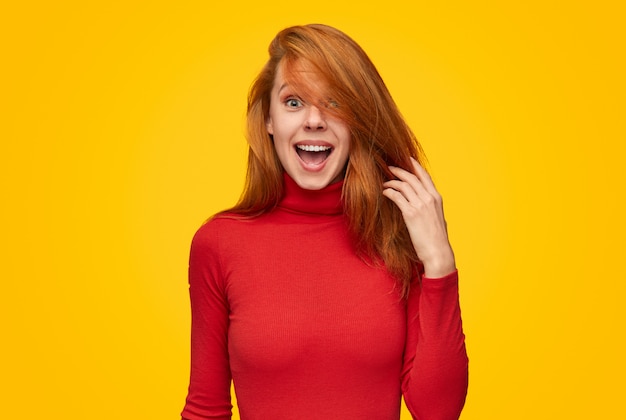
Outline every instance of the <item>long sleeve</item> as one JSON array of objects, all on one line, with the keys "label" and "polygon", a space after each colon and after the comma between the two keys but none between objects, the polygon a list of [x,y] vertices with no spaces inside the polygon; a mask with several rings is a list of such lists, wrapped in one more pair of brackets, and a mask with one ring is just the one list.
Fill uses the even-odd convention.
[{"label": "long sleeve", "polygon": [[457,418],[463,405],[467,384],[467,361],[461,324],[456,273],[440,279],[424,279],[411,290],[408,300],[401,297],[394,277],[383,267],[367,263],[356,254],[345,221],[341,199],[342,186],[338,182],[322,190],[304,190],[287,178],[285,197],[275,209],[256,218],[216,217],[199,229],[192,242],[189,270],[190,293],[192,309],[191,379],[183,417],[189,420],[230,419],[232,410],[230,392],[231,380],[235,388],[240,416],[248,420],[292,418],[318,420],[369,419],[399,419],[402,394],[411,412],[418,420],[449,420]]},{"label": "long sleeve", "polygon": [[229,365],[228,344],[229,306],[225,294],[225,287],[220,265],[217,232],[210,222],[199,229],[192,242],[189,266],[189,285],[192,317],[191,340],[191,369],[189,389],[182,417],[189,420],[230,419],[232,407],[230,397],[231,374]]},{"label": "long sleeve", "polygon": [[458,292],[458,273],[456,272],[439,279],[423,278],[421,284],[412,288],[407,304],[407,337],[402,376],[402,389],[407,407],[416,420],[449,420],[458,419],[464,405],[468,384],[468,362],[463,335]]}]

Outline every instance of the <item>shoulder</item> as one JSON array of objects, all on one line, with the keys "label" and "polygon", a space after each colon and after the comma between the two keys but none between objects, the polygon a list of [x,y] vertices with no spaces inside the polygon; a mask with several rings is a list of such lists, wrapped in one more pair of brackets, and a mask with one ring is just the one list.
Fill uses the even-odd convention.
[{"label": "shoulder", "polygon": [[238,221],[227,216],[217,215],[210,218],[199,227],[195,233],[192,240],[192,247],[204,247],[216,245],[220,238],[228,234],[228,232],[232,230],[232,225]]},{"label": "shoulder", "polygon": [[255,225],[258,218],[249,218],[234,214],[225,212],[213,216],[198,228],[193,237],[192,242],[192,249],[198,249],[202,250],[215,249],[230,243],[233,241],[238,242],[249,230],[251,226]]},{"label": "shoulder", "polygon": [[196,231],[192,239],[190,249],[189,259],[190,279],[211,277],[212,278],[218,278],[222,267],[224,258],[228,259],[228,251],[231,247],[227,244],[231,242],[234,235],[233,230],[228,227],[237,221],[232,219],[214,216],[201,225]]}]

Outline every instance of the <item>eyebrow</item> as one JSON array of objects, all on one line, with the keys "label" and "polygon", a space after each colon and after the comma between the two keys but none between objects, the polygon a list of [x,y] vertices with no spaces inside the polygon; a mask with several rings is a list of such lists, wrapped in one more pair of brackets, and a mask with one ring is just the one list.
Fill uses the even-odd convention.
[{"label": "eyebrow", "polygon": [[281,85],[278,91],[279,95],[280,93],[284,88],[288,87],[288,85],[289,84],[285,83]]}]

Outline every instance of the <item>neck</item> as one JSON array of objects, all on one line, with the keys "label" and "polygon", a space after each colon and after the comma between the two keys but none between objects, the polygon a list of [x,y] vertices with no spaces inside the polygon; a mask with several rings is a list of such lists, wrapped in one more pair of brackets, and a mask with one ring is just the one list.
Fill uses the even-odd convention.
[{"label": "neck", "polygon": [[343,210],[341,195],[342,197],[343,180],[329,185],[319,190],[307,190],[302,188],[285,172],[283,176],[285,189],[284,195],[278,206],[294,212],[323,215],[334,215],[341,214]]}]

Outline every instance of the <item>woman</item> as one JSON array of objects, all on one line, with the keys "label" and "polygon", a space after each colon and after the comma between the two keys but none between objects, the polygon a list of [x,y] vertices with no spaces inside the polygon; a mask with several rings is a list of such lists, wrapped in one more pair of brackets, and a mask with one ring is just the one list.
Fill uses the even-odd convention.
[{"label": "woman", "polygon": [[187,420],[231,418],[230,384],[233,379],[241,419],[399,419],[401,396],[414,417],[423,420],[459,418],[467,390],[467,360],[459,308],[457,270],[447,235],[440,196],[422,165],[423,155],[413,134],[403,120],[375,67],[359,46],[342,32],[324,25],[306,25],[281,30],[269,47],[270,58],[251,88],[248,103],[249,160],[246,186],[237,206],[212,218],[197,232],[192,243],[189,274],[192,315],[192,361],[189,391],[182,417]]}]

